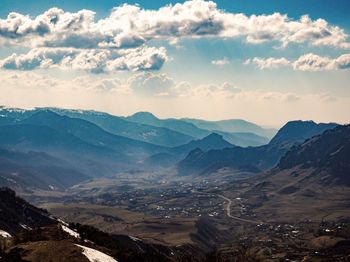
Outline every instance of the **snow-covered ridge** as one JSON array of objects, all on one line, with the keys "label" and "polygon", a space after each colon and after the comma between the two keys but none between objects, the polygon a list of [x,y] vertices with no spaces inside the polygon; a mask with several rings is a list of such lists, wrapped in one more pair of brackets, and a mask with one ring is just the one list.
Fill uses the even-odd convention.
[{"label": "snow-covered ridge", "polygon": [[73,237],[78,238],[80,238],[80,234],[71,229],[64,225],[61,225],[62,230],[64,231]]},{"label": "snow-covered ridge", "polygon": [[[0,106],[0,111],[6,110],[7,111],[12,113],[13,112],[19,113],[23,113],[27,111],[26,109],[16,108],[8,107],[4,106]],[[29,110],[31,110],[30,108]]]},{"label": "snow-covered ridge", "polygon": [[0,231],[0,237],[8,238],[12,237],[8,232],[1,230]]},{"label": "snow-covered ridge", "polygon": [[87,258],[90,262],[118,262],[114,258],[99,251],[94,249],[83,246],[77,244],[75,245],[81,248],[82,248],[82,252]]},{"label": "snow-covered ridge", "polygon": [[58,218],[56,218],[52,216],[49,217],[51,218],[66,226],[68,227],[70,225],[68,223]]}]

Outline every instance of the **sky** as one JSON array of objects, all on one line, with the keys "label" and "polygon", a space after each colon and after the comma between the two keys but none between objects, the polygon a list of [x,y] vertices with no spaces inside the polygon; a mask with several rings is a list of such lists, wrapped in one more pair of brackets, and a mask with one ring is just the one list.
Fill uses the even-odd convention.
[{"label": "sky", "polygon": [[55,0],[51,1],[37,0],[1,0],[0,5],[0,105],[24,108],[51,106],[76,109],[93,109],[119,115],[129,115],[139,111],[149,111],[162,118],[173,117],[187,117],[213,120],[224,119],[243,119],[267,126],[279,126],[290,120],[300,119],[321,122],[350,123],[350,109],[350,4],[348,0],[298,0],[282,1],[278,0],[186,1],[127,1]]}]

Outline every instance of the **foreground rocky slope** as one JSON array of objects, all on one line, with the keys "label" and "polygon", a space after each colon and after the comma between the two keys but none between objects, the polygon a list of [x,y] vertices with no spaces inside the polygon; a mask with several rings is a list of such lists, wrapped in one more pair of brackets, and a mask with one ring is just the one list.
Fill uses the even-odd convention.
[{"label": "foreground rocky slope", "polygon": [[[16,196],[15,192],[7,188],[0,188],[0,261],[30,261],[34,262],[41,261],[82,261],[86,262],[90,261],[103,262],[128,261],[199,261],[204,258],[199,249],[191,246],[171,247],[147,243],[140,239],[121,235],[113,235],[102,232],[90,226],[86,226],[79,224],[68,224],[51,216],[47,211],[34,207],[22,199]],[[197,258],[193,260],[192,255],[197,254]]]}]

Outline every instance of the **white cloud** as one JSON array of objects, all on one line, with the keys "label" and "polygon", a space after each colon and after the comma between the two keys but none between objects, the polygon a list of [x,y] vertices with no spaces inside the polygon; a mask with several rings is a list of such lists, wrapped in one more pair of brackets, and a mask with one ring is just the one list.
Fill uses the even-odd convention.
[{"label": "white cloud", "polygon": [[342,55],[337,58],[332,58],[319,56],[311,53],[302,56],[297,59],[297,60],[293,62],[293,67],[295,70],[308,71],[320,71],[341,70],[346,70],[350,69],[350,54],[346,54]]},{"label": "white cloud", "polygon": [[301,56],[294,61],[290,61],[285,58],[260,58],[256,57],[252,59],[248,59],[243,63],[247,65],[252,64],[257,65],[261,69],[267,69],[284,67],[289,66],[295,70],[304,71],[320,71],[343,70],[350,70],[350,54],[344,54],[336,58],[331,58],[329,57],[316,55],[312,53],[310,53]]},{"label": "white cloud", "polygon": [[135,5],[125,4],[115,8],[111,12],[106,18],[96,21],[94,11],[82,10],[74,13],[66,12],[57,8],[53,8],[35,17],[31,17],[17,13],[10,13],[6,19],[0,19],[0,37],[4,42],[15,43],[23,45],[54,47],[94,48],[127,48],[139,46],[152,39],[170,39],[185,37],[200,37],[215,36],[225,38],[244,37],[248,42],[257,44],[271,41],[280,42],[284,47],[291,43],[309,43],[313,45],[322,45],[349,48],[350,46],[347,40],[348,36],[342,28],[331,25],[324,19],[311,20],[306,14],[296,21],[286,15],[278,13],[267,15],[253,15],[249,16],[239,13],[232,13],[218,9],[214,1],[194,0],[162,7],[157,10],[147,10]]},{"label": "white cloud", "polygon": [[107,67],[109,71],[122,70],[140,71],[149,70],[158,70],[163,66],[164,62],[168,60],[167,54],[166,53],[166,49],[162,47],[158,48],[152,47],[139,47],[130,52],[130,49],[120,50],[119,52],[121,56],[113,60],[109,60],[107,63]]},{"label": "white cloud", "polygon": [[263,59],[265,58],[254,57],[256,58],[246,60],[244,64],[253,64],[257,65],[260,69],[277,68],[285,66],[288,66],[290,63],[287,59],[283,57],[281,58],[271,58]]},{"label": "white cloud", "polygon": [[214,65],[221,66],[225,65],[230,64],[230,61],[225,57],[222,59],[217,60],[213,60],[210,62]]},{"label": "white cloud", "polygon": [[[94,11],[82,9],[76,12],[67,12],[61,9],[54,7],[35,17],[14,12],[10,13],[6,18],[0,20],[0,45],[18,45],[34,49],[26,54],[14,54],[0,61],[2,68],[25,70],[56,67],[90,71],[95,73],[125,70],[133,71],[152,70],[159,70],[168,59],[165,47],[148,47],[152,40],[165,40],[172,44],[178,45],[179,40],[183,38],[192,38],[215,37],[223,39],[240,37],[252,44],[258,44],[267,42],[278,43],[284,47],[291,43],[350,48],[347,35],[342,28],[331,25],[324,19],[312,20],[306,15],[296,20],[279,13],[267,15],[247,15],[240,13],[232,13],[219,9],[214,1],[193,0],[173,5],[167,5],[155,10],[143,9],[137,5],[124,4],[111,10],[109,15],[104,18],[96,20]],[[268,61],[252,61],[252,63],[260,63],[260,68],[274,68],[288,63],[282,58]],[[220,60],[213,60],[212,64],[222,66],[230,63],[225,57]],[[342,61],[337,62],[339,67],[348,67],[348,58],[344,57]]]},{"label": "white cloud", "polygon": [[96,49],[55,48],[37,48],[33,49],[27,53],[18,55],[14,54],[0,61],[0,68],[14,70],[29,70],[47,68],[71,69],[88,71],[94,73],[108,72],[129,70],[132,71],[157,70],[161,68],[164,62],[168,59],[166,51],[163,47],[158,48],[152,47],[142,46],[137,48],[118,50]]},{"label": "white cloud", "polygon": [[176,83],[174,79],[170,77],[165,74],[155,74],[148,72],[136,74],[129,78],[127,82],[128,86],[134,91],[139,94],[145,95],[168,96],[172,95],[174,86],[175,87]]}]

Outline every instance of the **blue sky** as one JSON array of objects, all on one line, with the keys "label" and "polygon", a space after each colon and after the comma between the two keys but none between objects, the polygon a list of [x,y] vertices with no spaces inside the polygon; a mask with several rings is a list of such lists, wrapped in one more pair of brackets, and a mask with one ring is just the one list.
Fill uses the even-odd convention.
[{"label": "blue sky", "polygon": [[[350,78],[350,4],[348,0],[303,0],[285,1],[275,0],[195,1],[58,1],[16,1],[0,1],[0,89],[10,95],[0,97],[0,104],[22,107],[47,106],[96,109],[122,115],[126,115],[140,110],[151,111],[162,117],[194,117],[212,119],[242,118],[266,125],[280,125],[291,119],[312,119],[325,122],[349,122],[350,100],[349,82]],[[10,12],[20,13],[8,18]],[[130,5],[121,7],[125,2]]]}]

